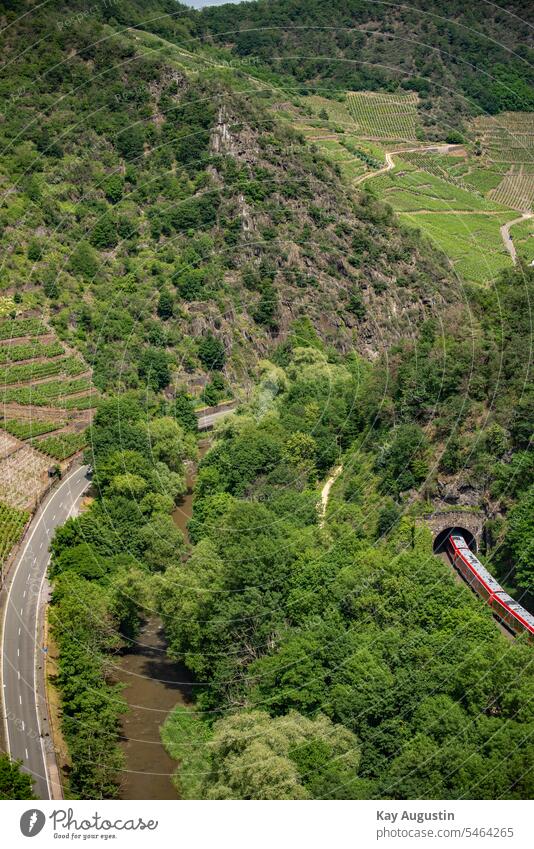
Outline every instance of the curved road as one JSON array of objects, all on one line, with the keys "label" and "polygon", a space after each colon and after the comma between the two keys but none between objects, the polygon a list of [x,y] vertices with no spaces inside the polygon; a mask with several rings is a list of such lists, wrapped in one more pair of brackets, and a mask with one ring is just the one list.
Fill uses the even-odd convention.
[{"label": "curved road", "polygon": [[357,178],[353,181],[353,185],[357,185],[367,180],[388,172],[394,169],[395,163],[392,157],[396,155],[402,156],[403,153],[418,152],[426,152],[430,151],[438,153],[448,153],[456,149],[464,147],[463,145],[451,144],[434,144],[426,146],[421,146],[388,151],[385,151],[385,165],[376,171],[366,173]]},{"label": "curved road", "polygon": [[23,768],[35,778],[34,793],[40,798],[62,798],[56,771],[52,740],[49,733],[44,684],[44,647],[42,643],[42,609],[46,586],[46,573],[49,560],[49,545],[55,529],[75,513],[81,497],[90,484],[86,475],[87,465],[75,469],[48,495],[33,519],[21,544],[21,550],[11,572],[5,609],[0,647],[3,699],[3,713],[6,747],[12,758],[23,761]]},{"label": "curved road", "polygon": [[517,254],[515,246],[509,232],[511,227],[524,221],[534,217],[534,213],[525,212],[519,217],[507,223],[500,228],[501,236],[505,247],[511,257],[514,264],[517,264]]}]

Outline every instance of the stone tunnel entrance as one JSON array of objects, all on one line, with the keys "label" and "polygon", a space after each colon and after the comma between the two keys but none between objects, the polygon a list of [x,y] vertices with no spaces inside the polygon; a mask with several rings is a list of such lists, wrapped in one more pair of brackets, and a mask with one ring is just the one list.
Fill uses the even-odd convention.
[{"label": "stone tunnel entrance", "polygon": [[446,551],[446,545],[448,537],[452,534],[456,533],[464,537],[467,544],[472,551],[476,553],[477,551],[477,542],[473,533],[464,527],[458,526],[446,527],[438,533],[435,538],[433,544],[433,552],[436,554]]}]

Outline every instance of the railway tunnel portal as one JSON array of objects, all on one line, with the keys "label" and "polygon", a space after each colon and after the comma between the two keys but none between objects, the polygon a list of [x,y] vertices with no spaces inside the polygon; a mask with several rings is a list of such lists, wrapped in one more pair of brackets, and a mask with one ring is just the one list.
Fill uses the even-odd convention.
[{"label": "railway tunnel portal", "polygon": [[449,535],[454,532],[462,535],[470,548],[475,553],[479,550],[485,518],[483,513],[472,511],[438,511],[425,518],[425,524],[430,527],[433,537],[433,552],[438,554],[443,551]]}]

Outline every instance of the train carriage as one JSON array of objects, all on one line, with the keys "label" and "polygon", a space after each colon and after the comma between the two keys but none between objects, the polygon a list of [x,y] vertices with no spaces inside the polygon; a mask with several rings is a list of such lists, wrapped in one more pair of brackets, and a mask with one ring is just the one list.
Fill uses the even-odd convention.
[{"label": "train carriage", "polygon": [[527,611],[516,601],[509,596],[473,553],[462,536],[458,534],[450,534],[447,550],[453,564],[476,593],[488,603],[492,609],[495,616],[516,634],[526,631],[534,640],[534,616]]}]

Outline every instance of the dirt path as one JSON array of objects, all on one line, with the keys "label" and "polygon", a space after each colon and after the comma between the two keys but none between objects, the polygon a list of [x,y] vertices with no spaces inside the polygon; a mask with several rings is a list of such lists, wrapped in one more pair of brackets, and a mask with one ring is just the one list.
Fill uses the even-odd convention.
[{"label": "dirt path", "polygon": [[321,491],[320,519],[319,523],[320,527],[324,526],[325,517],[330,491],[332,486],[343,470],[343,466],[341,465],[333,470],[332,474],[325,483]]},{"label": "dirt path", "polygon": [[534,217],[534,213],[529,213],[525,212],[519,217],[503,225],[500,229],[500,231],[504,246],[510,255],[514,264],[517,264],[517,254],[515,246],[509,232],[511,227],[524,221]]},{"label": "dirt path", "polygon": [[393,156],[400,155],[404,153],[432,151],[438,153],[448,153],[451,151],[462,147],[462,145],[445,144],[441,145],[438,144],[393,150],[385,153],[386,164],[378,170],[364,174],[354,180],[352,185],[357,185],[367,180],[388,172],[392,170],[395,166]]}]

